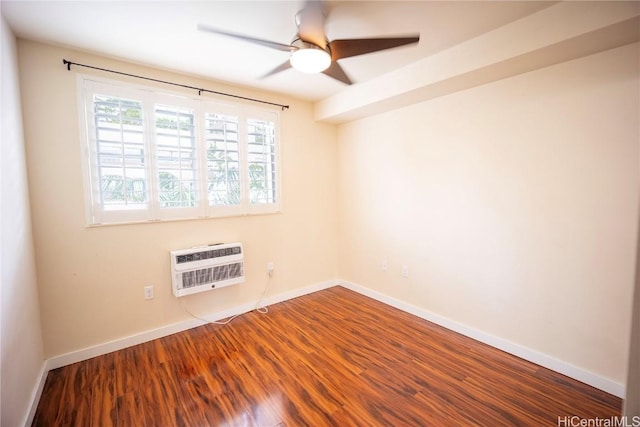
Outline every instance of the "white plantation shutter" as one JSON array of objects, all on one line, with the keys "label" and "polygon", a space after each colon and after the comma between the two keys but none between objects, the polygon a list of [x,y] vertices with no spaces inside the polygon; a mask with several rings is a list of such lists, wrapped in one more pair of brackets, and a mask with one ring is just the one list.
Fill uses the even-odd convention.
[{"label": "white plantation shutter", "polygon": [[147,194],[146,183],[144,131],[141,103],[138,101],[101,95],[94,95],[94,124],[98,162],[98,172],[100,177],[101,201],[106,210],[127,209],[144,209],[147,205]]},{"label": "white plantation shutter", "polygon": [[207,171],[208,201],[210,207],[223,206],[229,207],[242,205],[242,183],[240,159],[241,146],[237,115],[206,112],[205,118]]},{"label": "white plantation shutter", "polygon": [[149,206],[148,163],[148,154],[146,136],[146,119],[143,106],[147,94],[143,91],[124,88],[114,88],[100,83],[90,82],[83,90],[86,103],[82,112],[85,119],[86,144],[83,156],[86,162],[84,172],[87,191],[87,215],[89,223],[105,223],[143,220],[147,218]]},{"label": "white plantation shutter", "polygon": [[158,93],[148,88],[134,88],[111,82],[99,81],[80,76],[81,99],[84,142],[83,150],[87,221],[89,225],[169,219],[180,219],[279,212],[280,207],[278,135],[279,112],[238,105],[219,104],[175,95]]},{"label": "white plantation shutter", "polygon": [[[190,102],[163,97],[162,102],[154,105],[155,131],[155,165],[156,191],[159,211],[157,215],[160,219],[191,217],[201,216],[200,200],[199,169],[198,165],[200,157],[196,136],[196,106]],[[171,101],[175,105],[166,105]],[[189,106],[177,106],[178,103]]]},{"label": "white plantation shutter", "polygon": [[249,179],[249,202],[253,209],[260,210],[269,209],[269,206],[276,206],[279,200],[278,185],[276,138],[276,124],[274,119],[268,117],[263,119],[253,118],[247,118],[247,171]]}]

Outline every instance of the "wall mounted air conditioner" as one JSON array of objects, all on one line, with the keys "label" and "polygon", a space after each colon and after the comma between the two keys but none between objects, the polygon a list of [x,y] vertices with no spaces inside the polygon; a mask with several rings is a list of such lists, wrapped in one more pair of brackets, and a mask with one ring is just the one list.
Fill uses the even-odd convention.
[{"label": "wall mounted air conditioner", "polygon": [[244,255],[241,243],[229,243],[187,249],[170,251],[173,295],[179,297],[244,282]]}]

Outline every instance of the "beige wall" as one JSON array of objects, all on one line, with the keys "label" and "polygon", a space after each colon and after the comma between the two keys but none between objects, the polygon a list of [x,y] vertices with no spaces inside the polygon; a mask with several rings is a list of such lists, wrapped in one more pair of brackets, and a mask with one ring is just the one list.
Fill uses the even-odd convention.
[{"label": "beige wall", "polygon": [[[638,45],[634,44],[449,95],[340,126],[338,132],[339,270],[342,278],[471,327],[552,357],[624,385],[625,381],[634,270],[637,205],[639,118]],[[401,277],[401,265],[409,266],[409,278]],[[382,259],[388,260],[389,272],[381,271]]]},{"label": "beige wall", "polygon": [[[206,315],[257,301],[267,283],[266,263],[275,262],[275,274],[269,291],[272,295],[337,278],[336,246],[337,214],[335,206],[336,178],[336,131],[334,126],[313,122],[311,104],[271,94],[265,94],[119,62],[104,58],[21,40],[18,45],[24,110],[33,222],[46,356],[50,357],[190,319],[171,292],[168,250],[211,243],[241,241],[245,246],[246,283],[182,298],[194,314]],[[62,63],[63,59],[246,96],[257,97],[292,105],[281,114],[283,203],[284,213],[272,215],[85,228],[76,85],[76,73],[90,73],[76,66],[69,73]],[[155,299],[148,301],[143,300],[143,286],[155,284]],[[94,72],[90,74],[113,78],[103,73]],[[148,84],[134,79],[135,84]]]},{"label": "beige wall", "polygon": [[[207,243],[240,240],[246,245],[247,283],[182,299],[196,314],[208,314],[257,301],[266,283],[266,262],[275,261],[276,272],[269,294],[277,294],[340,277],[482,331],[513,342],[620,383],[625,383],[634,267],[638,169],[638,44],[550,67],[336,127],[313,122],[311,104],[277,95],[266,94],[27,41],[18,41],[32,214],[45,353],[48,358],[189,319],[170,291],[168,250]],[[291,104],[291,109],[282,113],[284,213],[276,215],[85,228],[75,72],[110,76],[77,68],[67,72],[61,58]],[[154,300],[143,301],[143,286],[156,285]],[[400,277],[401,265],[409,266],[409,278]],[[382,272],[380,262],[386,258],[390,271]]]},{"label": "beige wall", "polygon": [[36,389],[44,368],[44,359],[32,235],[25,157],[15,38],[1,16],[0,28],[1,54],[1,92],[2,110],[0,148],[0,233],[1,237],[0,252],[0,328],[1,332],[0,403],[0,426],[15,426],[24,425],[27,419],[32,396]]},{"label": "beige wall", "polygon": [[[633,309],[630,342],[629,361],[628,361],[626,398],[624,403],[623,414],[627,416],[630,420],[634,417],[640,418],[640,250],[637,249],[636,260],[636,266],[635,287],[632,305]],[[640,248],[640,233],[638,233],[637,248]]]}]

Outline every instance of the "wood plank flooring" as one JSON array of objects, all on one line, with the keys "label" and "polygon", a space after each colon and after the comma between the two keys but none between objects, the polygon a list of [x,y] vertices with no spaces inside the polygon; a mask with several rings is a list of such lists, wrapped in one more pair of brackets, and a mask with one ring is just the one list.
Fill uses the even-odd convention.
[{"label": "wood plank flooring", "polygon": [[460,426],[558,426],[558,417],[577,416],[587,419],[618,417],[621,411],[620,399],[340,287],[329,289],[271,306],[267,314],[252,312],[235,319],[227,326],[207,325],[51,371],[48,376],[33,424],[39,426]]}]

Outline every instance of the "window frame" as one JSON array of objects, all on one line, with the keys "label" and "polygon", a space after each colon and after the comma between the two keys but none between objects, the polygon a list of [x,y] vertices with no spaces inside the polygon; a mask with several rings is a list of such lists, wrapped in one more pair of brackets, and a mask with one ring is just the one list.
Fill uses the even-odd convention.
[{"label": "window frame", "polygon": [[[79,74],[77,79],[82,167],[86,226],[93,226],[178,220],[184,220],[279,213],[282,209],[282,172],[280,130],[280,110],[242,103],[221,102],[215,99],[205,99],[200,96],[163,90],[156,88]],[[106,209],[101,200],[102,194],[98,160],[98,142],[95,131],[94,112],[94,95],[104,95],[116,98],[140,101],[142,114],[145,179],[147,198],[146,207],[141,209]],[[196,207],[161,207],[159,173],[162,169],[158,163],[158,138],[156,124],[156,110],[159,105],[193,111],[195,151]],[[210,205],[207,156],[208,146],[205,115],[209,113],[237,117],[238,156],[240,187],[240,200],[238,205]],[[273,122],[274,142],[271,154],[274,158],[275,178],[273,189],[275,196],[273,203],[253,203],[249,200],[248,127],[251,119]]]}]

